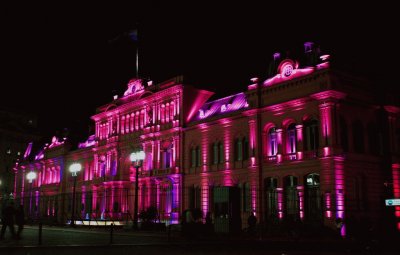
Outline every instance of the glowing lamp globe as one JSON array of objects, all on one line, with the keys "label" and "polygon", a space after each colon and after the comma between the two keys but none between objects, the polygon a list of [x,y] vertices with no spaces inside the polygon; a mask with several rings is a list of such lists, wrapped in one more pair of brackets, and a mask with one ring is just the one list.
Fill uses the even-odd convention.
[{"label": "glowing lamp globe", "polygon": [[78,173],[81,169],[81,164],[77,163],[73,163],[75,164],[70,165],[69,170],[72,174],[72,176],[77,176],[77,171]]},{"label": "glowing lamp globe", "polygon": [[144,160],[145,158],[145,153],[143,151],[139,151],[136,155],[137,156],[137,160]]},{"label": "glowing lamp globe", "polygon": [[29,183],[32,183],[33,180],[36,179],[36,175],[37,176],[35,172],[31,171],[27,174],[27,178],[29,181]]}]

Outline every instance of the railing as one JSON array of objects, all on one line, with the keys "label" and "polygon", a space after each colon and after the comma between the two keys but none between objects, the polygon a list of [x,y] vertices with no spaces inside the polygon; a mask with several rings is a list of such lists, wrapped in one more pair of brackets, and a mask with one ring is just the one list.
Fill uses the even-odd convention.
[{"label": "railing", "polygon": [[318,150],[314,150],[312,151],[305,151],[303,152],[304,158],[305,159],[310,159],[317,158],[318,156]]},{"label": "railing", "polygon": [[297,153],[289,153],[284,155],[284,160],[288,161],[292,161],[297,159]]},{"label": "railing", "polygon": [[264,162],[271,163],[276,163],[277,161],[277,155],[271,155],[273,156],[265,155],[264,158]]}]

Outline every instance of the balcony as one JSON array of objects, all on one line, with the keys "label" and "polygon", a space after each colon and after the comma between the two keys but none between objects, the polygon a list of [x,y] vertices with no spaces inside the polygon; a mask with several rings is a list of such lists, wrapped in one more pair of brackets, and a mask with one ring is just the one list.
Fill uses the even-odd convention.
[{"label": "balcony", "polygon": [[285,162],[286,161],[293,161],[297,159],[297,153],[295,152],[296,153],[291,153],[285,154],[283,158]]},{"label": "balcony", "polygon": [[277,161],[277,155],[268,156],[270,155],[265,155],[264,158],[264,162],[269,163],[276,163]]},{"label": "balcony", "polygon": [[318,157],[318,150],[314,150],[310,151],[305,151],[303,152],[304,158],[305,159],[314,159]]}]

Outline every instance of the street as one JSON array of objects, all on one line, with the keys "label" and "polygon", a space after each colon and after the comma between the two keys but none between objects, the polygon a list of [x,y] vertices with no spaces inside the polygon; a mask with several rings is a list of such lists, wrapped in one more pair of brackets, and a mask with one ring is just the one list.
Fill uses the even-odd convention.
[{"label": "street", "polygon": [[224,239],[219,238],[203,240],[186,239],[178,233],[172,233],[169,239],[167,232],[134,232],[132,229],[126,230],[120,228],[113,231],[112,244],[110,244],[110,229],[95,229],[60,227],[51,227],[45,226],[42,230],[42,242],[39,246],[38,226],[26,226],[23,233],[21,240],[12,240],[9,232],[7,232],[5,240],[0,241],[0,255],[7,255],[22,254],[37,255],[55,254],[59,255],[70,254],[86,254],[90,253],[101,254],[149,254],[197,254],[257,254],[274,255],[333,254],[399,254],[398,251],[387,249],[389,250],[382,251],[377,248],[356,246],[352,244],[342,241],[331,241],[327,240],[322,242],[311,240],[290,241],[286,240],[248,240],[224,238]]}]

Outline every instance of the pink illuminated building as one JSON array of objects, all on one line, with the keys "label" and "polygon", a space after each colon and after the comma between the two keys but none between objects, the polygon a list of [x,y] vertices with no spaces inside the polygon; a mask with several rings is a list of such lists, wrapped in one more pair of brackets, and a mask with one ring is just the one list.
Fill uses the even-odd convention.
[{"label": "pink illuminated building", "polygon": [[[76,211],[79,219],[112,219],[124,222],[134,211],[135,183],[139,185],[138,201],[139,212],[152,206],[157,208],[160,220],[167,223],[177,223],[186,209],[202,211],[203,217],[209,212],[213,215],[216,230],[222,232],[238,230],[246,226],[249,215],[254,213],[261,224],[291,220],[320,223],[333,228],[340,217],[345,223],[341,234],[346,235],[346,220],[378,222],[387,217],[390,223],[400,229],[400,206],[385,207],[385,198],[400,198],[400,108],[390,96],[378,98],[376,90],[368,81],[337,71],[331,67],[329,55],[322,55],[312,43],[305,43],[305,61],[281,57],[280,53],[275,53],[269,78],[262,82],[257,78],[252,78],[250,85],[243,85],[245,91],[212,101],[208,99],[215,93],[187,86],[181,76],[155,85],[140,79],[131,79],[123,97],[98,108],[93,118],[97,131],[75,150],[70,150],[68,140],[56,138],[39,153],[33,161],[21,163],[16,169],[15,195],[25,204],[34,197],[33,214],[54,218],[66,222],[71,212],[73,179],[67,168],[76,161],[83,166],[77,178]],[[129,159],[130,153],[144,150],[145,158],[140,168],[139,179],[135,180],[135,167]],[[25,176],[31,170],[37,172],[38,177],[29,186]]]}]

